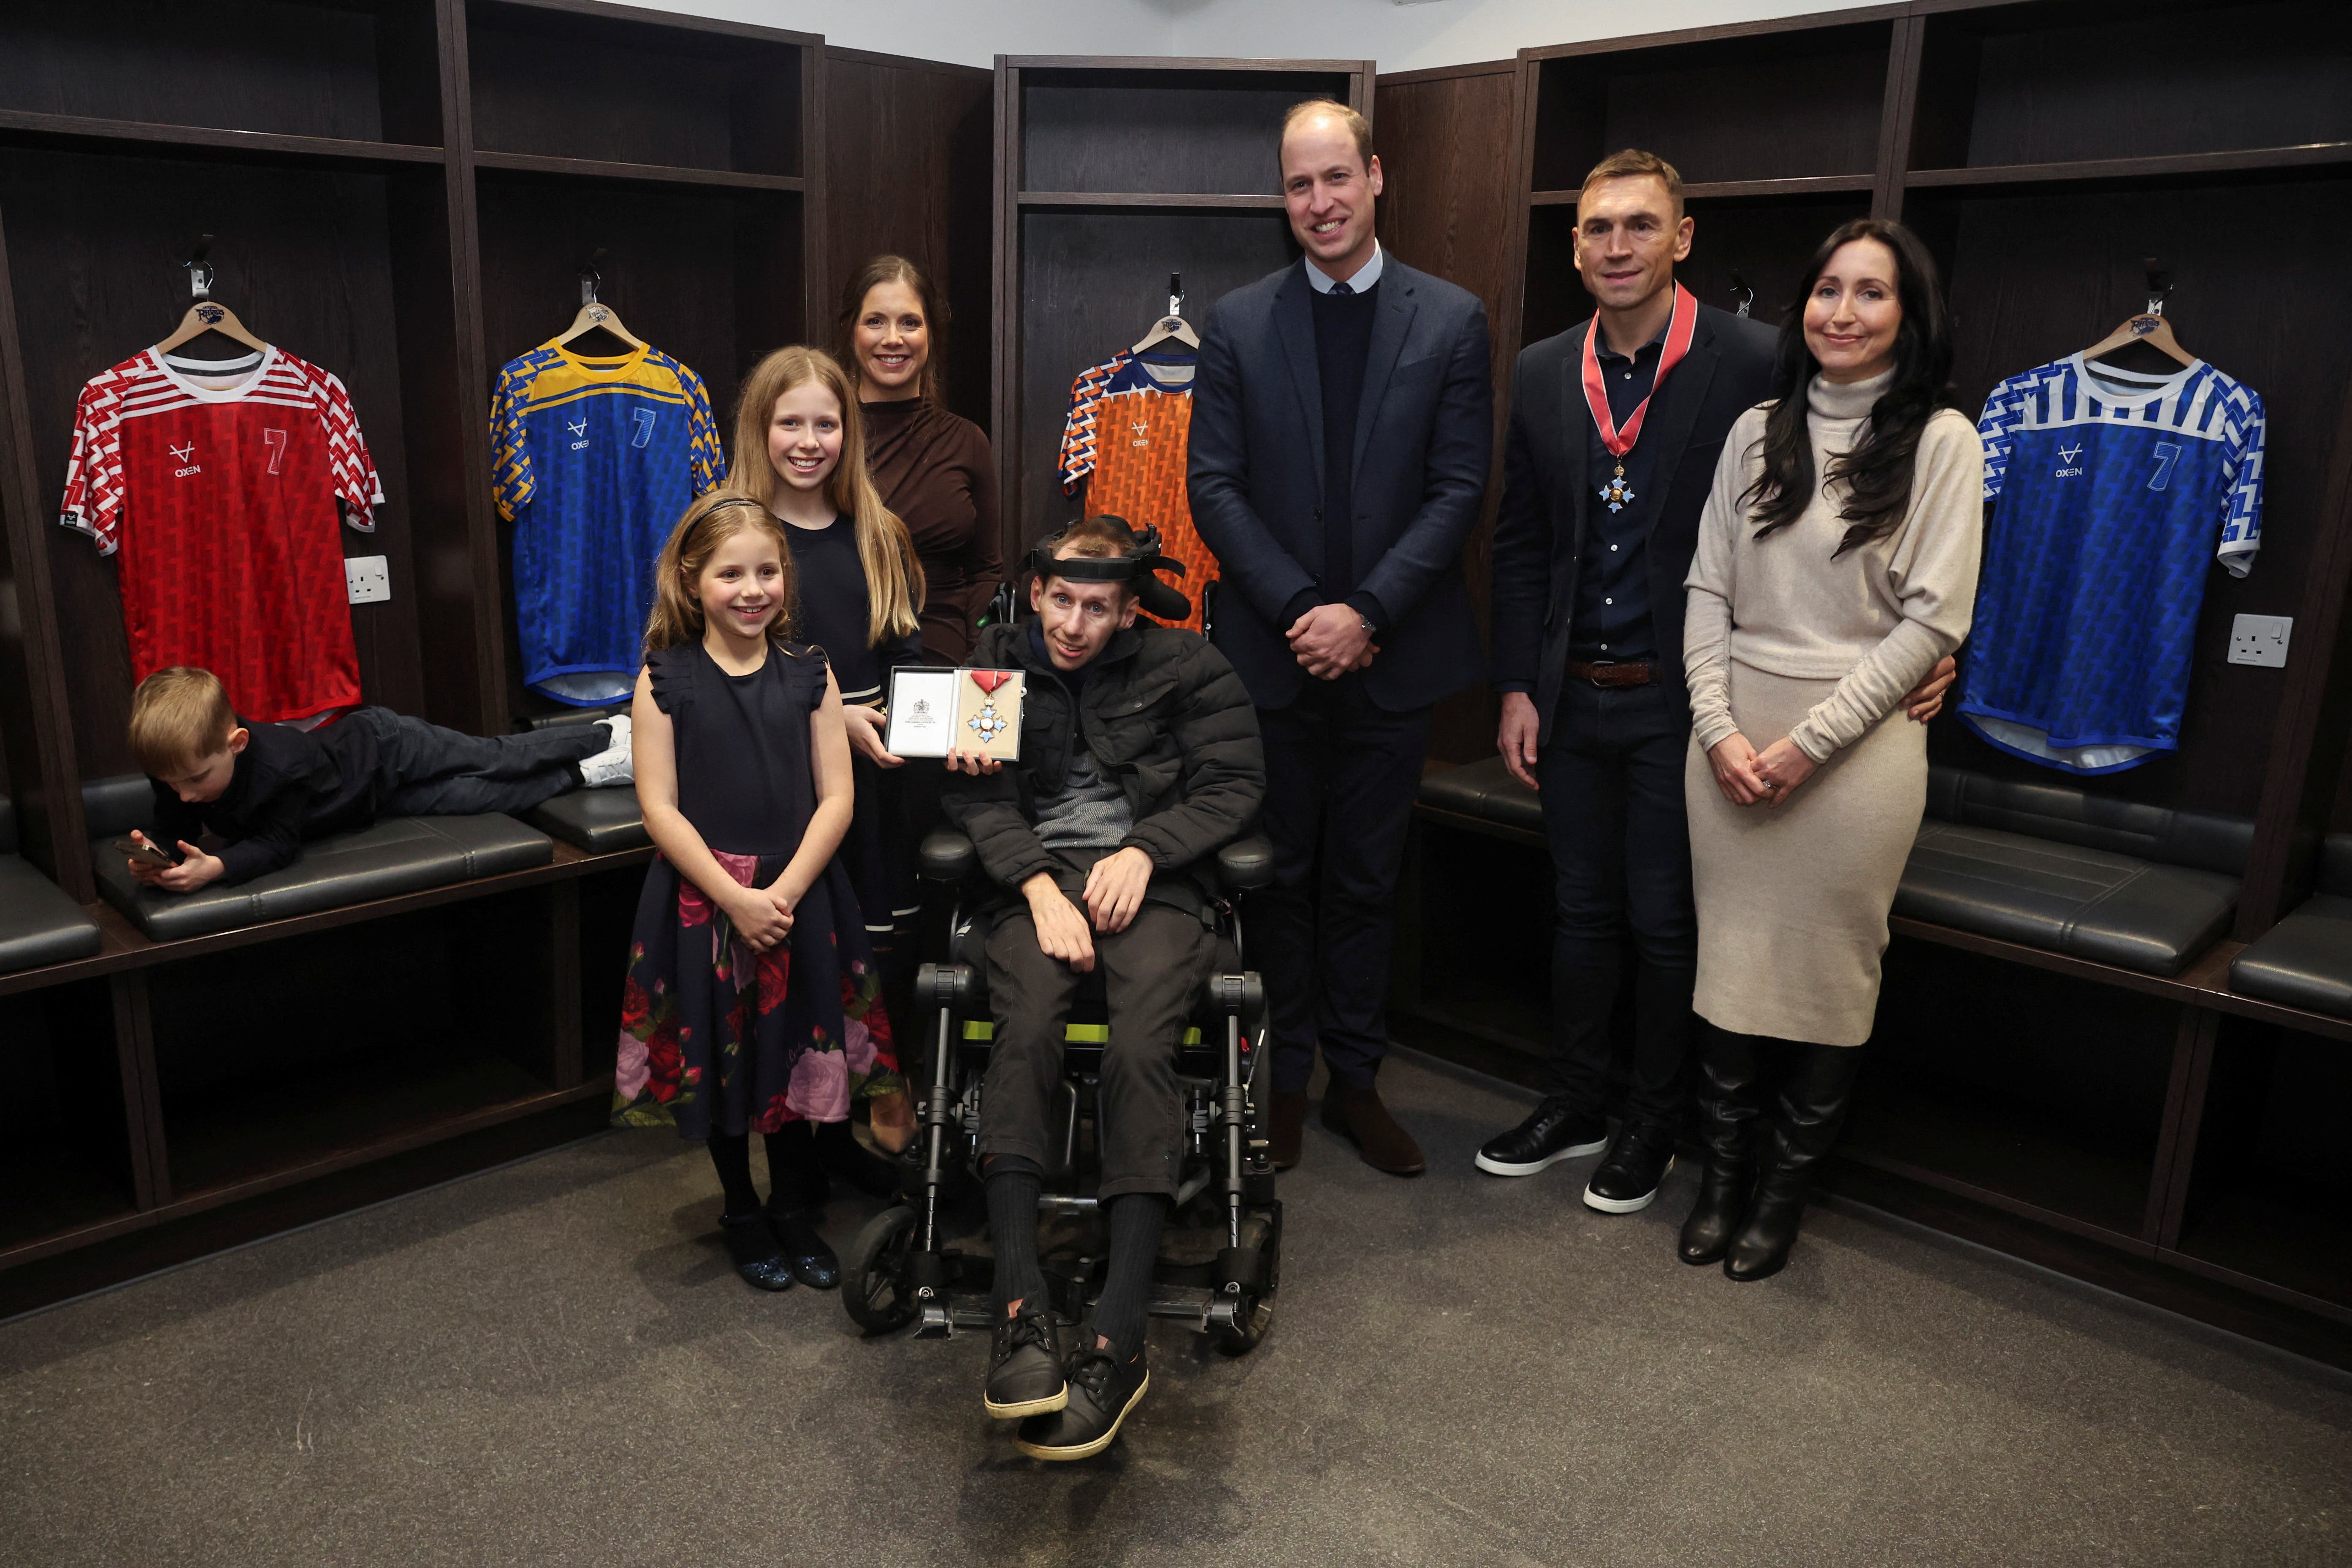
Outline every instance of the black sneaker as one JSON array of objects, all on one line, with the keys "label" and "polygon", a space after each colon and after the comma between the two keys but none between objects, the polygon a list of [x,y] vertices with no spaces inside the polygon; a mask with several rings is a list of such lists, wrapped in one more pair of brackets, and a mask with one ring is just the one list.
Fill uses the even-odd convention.
[{"label": "black sneaker", "polygon": [[1041,1304],[1024,1304],[1026,1309],[994,1324],[990,1373],[984,1391],[984,1405],[990,1415],[1001,1418],[1038,1416],[1063,1410],[1070,1399],[1064,1367],[1056,1346],[1050,1312]]},{"label": "black sneaker", "polygon": [[1144,1352],[1123,1363],[1110,1351],[1091,1348],[1080,1352],[1069,1369],[1066,1407],[1026,1419],[1018,1430],[1016,1445],[1021,1452],[1034,1458],[1056,1461],[1082,1459],[1100,1453],[1114,1441],[1124,1421],[1147,1392],[1150,1379]]},{"label": "black sneaker", "polygon": [[1523,1122],[1483,1144],[1474,1160],[1478,1169],[1493,1175],[1517,1177],[1535,1174],[1559,1162],[1600,1152],[1607,1144],[1607,1124],[1601,1116],[1580,1114],[1566,1096],[1548,1096]]},{"label": "black sneaker", "polygon": [[1609,1154],[1595,1170],[1583,1194],[1586,1206],[1608,1214],[1630,1214],[1644,1208],[1653,1201],[1674,1161],[1675,1136],[1672,1127],[1655,1123],[1628,1122],[1622,1127]]}]

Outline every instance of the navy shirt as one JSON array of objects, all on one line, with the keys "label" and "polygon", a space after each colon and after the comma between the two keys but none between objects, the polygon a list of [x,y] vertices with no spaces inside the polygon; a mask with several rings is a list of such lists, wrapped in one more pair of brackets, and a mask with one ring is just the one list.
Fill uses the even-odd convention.
[{"label": "navy shirt", "polygon": [[218,856],[225,868],[221,885],[236,885],[293,863],[307,838],[369,826],[374,821],[379,792],[379,754],[374,730],[347,715],[343,721],[306,731],[276,722],[250,725],[248,745],[236,759],[230,784],[215,802],[185,804],[170,786],[151,776],[154,800],[148,837],[169,849],[184,840],[196,844],[207,831],[227,842]]},{"label": "navy shirt", "polygon": [[823,647],[845,703],[885,703],[891,670],[921,664],[919,632],[892,637],[878,647],[868,642],[871,599],[852,519],[839,515],[823,530],[789,525],[783,531],[790,546],[799,611],[793,631],[793,637]]},{"label": "navy shirt", "polygon": [[[1613,513],[1599,494],[1612,479],[1619,459],[1603,445],[1598,426],[1588,413],[1584,424],[1588,447],[1585,536],[1580,562],[1569,657],[1580,662],[1654,661],[1659,656],[1652,623],[1645,546],[1654,507],[1652,416],[1645,414],[1643,437],[1623,458],[1627,485],[1633,499]],[[1631,357],[1612,352],[1604,337],[1596,336],[1595,349],[1612,417],[1620,429],[1654,387],[1667,329],[1664,328]],[[1590,331],[1600,333],[1597,318]]]}]

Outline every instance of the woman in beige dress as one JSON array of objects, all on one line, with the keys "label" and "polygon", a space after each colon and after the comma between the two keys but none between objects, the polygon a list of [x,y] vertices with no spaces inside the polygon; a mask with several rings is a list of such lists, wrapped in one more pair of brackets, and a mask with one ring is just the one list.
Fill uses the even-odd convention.
[{"label": "woman in beige dress", "polygon": [[[1749,1280],[1779,1271],[1794,1240],[1812,1175],[1842,1121],[1875,1011],[1889,910],[1923,814],[1927,771],[1924,727],[1906,720],[1903,697],[1967,636],[1977,583],[1981,528],[1982,451],[1973,423],[1950,402],[1950,339],[1932,258],[1902,225],[1861,219],[1838,228],[1818,250],[1780,334],[1775,399],[1743,415],[1724,446],[1688,579],[1685,653],[1695,723],[1685,782],[1700,933],[1695,1007],[1701,1019],[1701,1112],[1709,1157],[1699,1198],[1681,1234],[1680,1257]],[[1775,1115],[1765,1117],[1764,1066],[1785,1060]]]}]

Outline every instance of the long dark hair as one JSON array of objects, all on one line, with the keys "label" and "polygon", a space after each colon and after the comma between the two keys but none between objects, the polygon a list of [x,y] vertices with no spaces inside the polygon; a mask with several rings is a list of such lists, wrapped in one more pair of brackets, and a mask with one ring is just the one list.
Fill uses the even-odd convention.
[{"label": "long dark hair", "polygon": [[854,346],[855,326],[871,289],[884,283],[901,282],[912,289],[919,300],[929,334],[928,353],[919,384],[920,394],[934,403],[940,403],[944,386],[944,348],[950,311],[927,273],[913,261],[902,256],[887,254],[872,257],[854,271],[844,285],[835,321],[837,359],[855,373],[859,363]]},{"label": "long dark hair", "polygon": [[1902,316],[1895,348],[1893,382],[1873,407],[1866,436],[1858,447],[1833,460],[1820,482],[1843,481],[1848,495],[1839,517],[1849,525],[1832,558],[1892,531],[1908,510],[1917,447],[1928,420],[1939,408],[1960,406],[1949,381],[1955,353],[1935,261],[1916,235],[1898,222],[1865,217],[1839,226],[1819,247],[1779,331],[1772,405],[1761,442],[1763,460],[1759,476],[1740,499],[1759,525],[1755,536],[1759,540],[1798,520],[1814,497],[1816,479],[1807,426],[1807,386],[1820,367],[1804,342],[1805,309],[1815,284],[1839,247],[1855,240],[1874,239],[1889,248],[1897,262],[1896,286]]}]

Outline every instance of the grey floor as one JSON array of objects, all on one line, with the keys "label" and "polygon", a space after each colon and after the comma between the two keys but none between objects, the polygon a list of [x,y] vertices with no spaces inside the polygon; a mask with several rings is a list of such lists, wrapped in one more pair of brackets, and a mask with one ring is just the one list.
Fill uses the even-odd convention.
[{"label": "grey floor", "polygon": [[[1522,1103],[1496,1088],[1398,1060],[1383,1081],[1435,1163],[1416,1183],[1379,1176],[1310,1123],[1307,1163],[1287,1183],[1288,1234],[1280,1319],[1257,1353],[1230,1361],[1168,1325],[1155,1329],[1153,1391],[1116,1449],[1092,1463],[1056,1467],[1025,1461],[979,1405],[984,1340],[861,1342],[830,1294],[756,1295],[734,1280],[716,1246],[708,1162],[665,1133],[614,1134],[0,1327],[0,1563],[36,1564],[2121,1564],[2352,1563],[2352,1380],[1853,1210],[1822,1209],[1783,1277],[1744,1288],[1671,1258],[1687,1173],[1645,1215],[1606,1220],[1577,1204],[1582,1163],[1516,1183],[1477,1176],[1469,1152]],[[844,1241],[868,1209],[840,1204],[833,1227]]]}]

